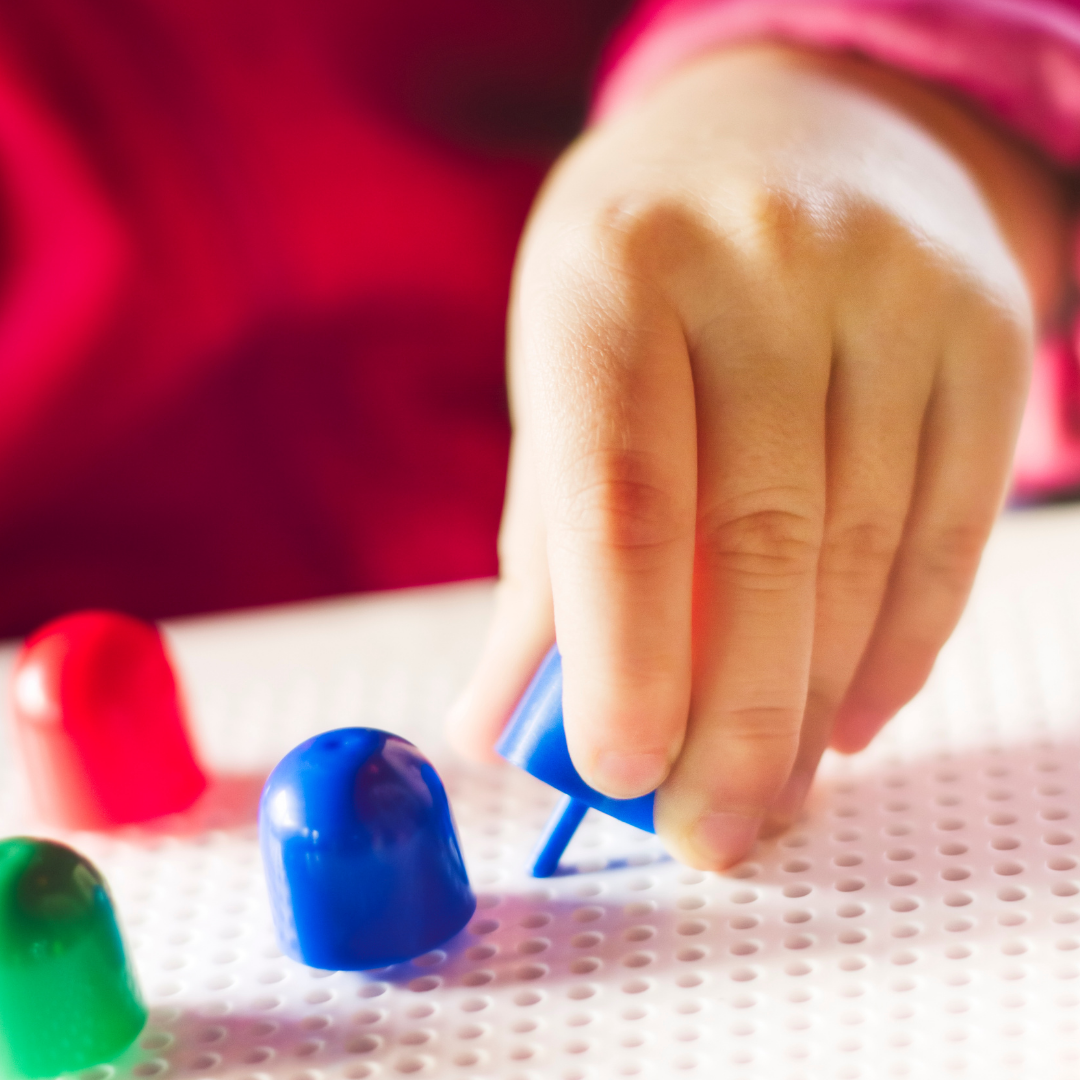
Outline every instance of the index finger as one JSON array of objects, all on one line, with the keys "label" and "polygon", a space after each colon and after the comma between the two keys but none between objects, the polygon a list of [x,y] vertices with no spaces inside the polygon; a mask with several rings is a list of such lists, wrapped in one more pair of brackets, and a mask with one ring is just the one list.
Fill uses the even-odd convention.
[{"label": "index finger", "polygon": [[689,707],[691,672],[691,610],[696,494],[696,433],[693,380],[681,322],[657,290],[597,262],[587,272],[565,267],[555,271],[557,290],[530,290],[526,279],[516,321],[515,346],[524,370],[536,438],[538,474],[546,522],[556,633],[563,659],[563,710],[570,755],[586,782],[611,797],[629,798],[657,788],[679,753]]}]

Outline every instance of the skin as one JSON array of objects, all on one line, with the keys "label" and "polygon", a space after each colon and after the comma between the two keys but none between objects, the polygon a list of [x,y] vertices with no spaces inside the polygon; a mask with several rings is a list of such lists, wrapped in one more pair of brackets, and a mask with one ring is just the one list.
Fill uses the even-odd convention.
[{"label": "skin", "polygon": [[920,687],[960,615],[1005,490],[1038,324],[1056,312],[1066,278],[1068,213],[1062,181],[1035,155],[931,87],[856,59],[757,46],[695,60],[584,136],[561,159],[539,197],[520,251],[511,310],[510,377],[515,433],[500,549],[501,575],[492,630],[474,678],[450,716],[450,737],[469,756],[484,758],[557,630],[564,667],[564,716],[572,760],[588,783],[617,798],[657,789],[657,829],[677,858],[702,869],[724,869],[745,856],[759,834],[780,830],[798,814],[825,747],[857,752]]}]

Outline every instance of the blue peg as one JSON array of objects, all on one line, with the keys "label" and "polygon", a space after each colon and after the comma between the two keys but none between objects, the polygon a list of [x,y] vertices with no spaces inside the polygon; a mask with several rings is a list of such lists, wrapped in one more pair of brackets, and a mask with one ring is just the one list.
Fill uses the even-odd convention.
[{"label": "blue peg", "polygon": [[566,741],[562,709],[562,676],[561,655],[554,645],[541,664],[518,705],[496,747],[497,752],[507,760],[560,791],[564,795],[548,823],[532,860],[531,872],[534,877],[548,877],[556,871],[559,860],[585,814],[590,807],[649,832],[655,832],[653,820],[654,794],[623,800],[608,798],[586,784],[572,764]]},{"label": "blue peg", "polygon": [[277,765],[264,787],[259,814],[260,840],[276,929],[284,953],[304,964],[330,970],[367,970],[406,961],[433,949],[460,931],[475,911],[476,901],[470,889],[445,790],[431,763],[408,741],[378,729],[348,728],[324,733],[299,745]]}]

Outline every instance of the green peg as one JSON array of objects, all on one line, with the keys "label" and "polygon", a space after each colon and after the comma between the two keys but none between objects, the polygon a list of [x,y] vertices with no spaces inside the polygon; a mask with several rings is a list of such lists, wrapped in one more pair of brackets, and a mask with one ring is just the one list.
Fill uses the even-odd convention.
[{"label": "green peg", "polygon": [[0,841],[0,1059],[10,1072],[27,1077],[48,1077],[83,1069],[115,1058],[135,1040],[148,1018],[127,959],[108,888],[101,874],[88,860],[66,846],[46,840],[17,837]]}]

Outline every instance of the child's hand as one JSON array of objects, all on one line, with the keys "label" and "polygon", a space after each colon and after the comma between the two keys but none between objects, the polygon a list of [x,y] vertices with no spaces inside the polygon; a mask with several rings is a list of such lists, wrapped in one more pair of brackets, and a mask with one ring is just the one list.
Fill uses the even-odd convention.
[{"label": "child's hand", "polygon": [[961,611],[1002,497],[1025,392],[1035,310],[1053,304],[1064,260],[1064,210],[1050,170],[935,92],[859,61],[756,48],[707,58],[677,73],[642,102],[589,133],[565,156],[540,198],[520,255],[512,314],[511,375],[516,434],[501,550],[503,575],[495,624],[482,665],[451,721],[455,741],[474,754],[488,750],[556,630],[563,657],[565,726],[574,761],[588,783],[616,798],[640,795],[660,785],[657,827],[679,858],[702,868],[722,868],[744,856],[762,825],[781,827],[798,812],[826,744],[858,750],[920,688]]}]

